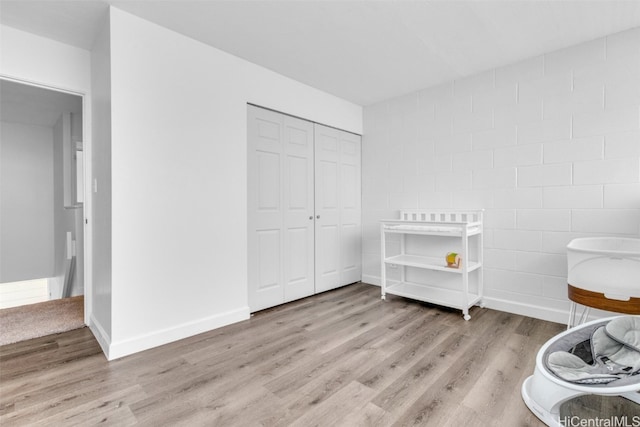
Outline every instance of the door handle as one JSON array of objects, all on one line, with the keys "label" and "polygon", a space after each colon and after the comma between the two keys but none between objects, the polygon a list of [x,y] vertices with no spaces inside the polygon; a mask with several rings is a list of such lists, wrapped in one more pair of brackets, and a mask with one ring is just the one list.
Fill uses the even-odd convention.
[{"label": "door handle", "polygon": [[313,216],[309,216],[309,220],[313,220]]},{"label": "door handle", "polygon": [[320,219],[320,215],[318,215],[317,214],[316,219]]}]

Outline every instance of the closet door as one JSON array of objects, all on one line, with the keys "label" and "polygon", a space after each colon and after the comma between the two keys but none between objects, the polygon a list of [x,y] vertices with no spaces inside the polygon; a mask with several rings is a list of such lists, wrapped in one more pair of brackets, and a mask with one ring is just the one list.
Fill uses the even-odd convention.
[{"label": "closet door", "polygon": [[314,140],[313,123],[288,116],[284,116],[284,168],[283,187],[284,221],[283,225],[284,239],[284,301],[287,302],[314,294],[314,162]]},{"label": "closet door", "polygon": [[361,192],[360,169],[360,136],[315,124],[315,211],[316,215],[315,234],[316,260],[315,267],[316,275],[315,286],[316,292],[321,292],[361,280],[361,211],[360,196]]},{"label": "closet door", "polygon": [[256,311],[309,295],[314,294],[313,189],[313,125],[308,122],[256,107],[248,106],[248,274],[250,311]]},{"label": "closet door", "polygon": [[340,210],[340,219],[341,233],[340,240],[341,260],[340,264],[341,272],[341,286],[360,281],[362,276],[362,255],[361,240],[362,236],[361,223],[361,136],[345,132],[340,132]]}]

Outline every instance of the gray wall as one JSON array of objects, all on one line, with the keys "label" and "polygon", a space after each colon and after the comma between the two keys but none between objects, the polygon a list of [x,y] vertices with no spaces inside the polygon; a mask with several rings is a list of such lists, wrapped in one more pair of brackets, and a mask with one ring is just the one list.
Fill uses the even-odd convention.
[{"label": "gray wall", "polygon": [[0,122],[0,180],[1,184],[0,189],[0,282],[7,282],[52,277],[54,270],[54,232],[53,133],[51,127],[37,126],[15,123]]}]

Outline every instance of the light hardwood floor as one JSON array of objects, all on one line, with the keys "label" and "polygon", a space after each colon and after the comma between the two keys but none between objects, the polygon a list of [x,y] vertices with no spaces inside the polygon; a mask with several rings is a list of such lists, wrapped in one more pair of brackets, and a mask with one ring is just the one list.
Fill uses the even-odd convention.
[{"label": "light hardwood floor", "polygon": [[238,426],[263,425],[383,426],[404,425],[449,426],[542,426],[521,401],[520,388],[523,380],[533,372],[536,351],[547,339],[564,329],[561,325],[477,307],[471,310],[472,319],[465,323],[460,312],[391,296],[381,302],[378,287],[356,284],[254,314],[252,319],[107,363],[88,328],[0,347],[0,425],[105,425]]}]

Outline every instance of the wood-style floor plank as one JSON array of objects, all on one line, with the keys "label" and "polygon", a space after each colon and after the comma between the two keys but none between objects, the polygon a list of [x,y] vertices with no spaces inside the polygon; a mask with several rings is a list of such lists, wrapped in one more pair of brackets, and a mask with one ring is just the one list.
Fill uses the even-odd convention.
[{"label": "wood-style floor plank", "polygon": [[[393,296],[381,301],[379,287],[357,284],[256,313],[248,320],[108,363],[88,328],[0,347],[0,422],[2,426],[74,425],[269,426],[374,426],[413,425],[438,426],[542,426],[521,401],[520,385],[533,371],[537,350],[547,340],[564,329],[562,325],[476,307],[471,310],[472,320],[466,323],[458,311]],[[613,412],[634,410],[639,405],[589,399],[571,406],[578,412],[582,406]]]}]

